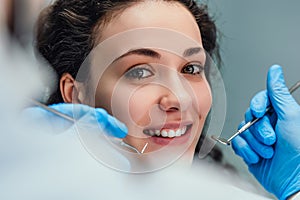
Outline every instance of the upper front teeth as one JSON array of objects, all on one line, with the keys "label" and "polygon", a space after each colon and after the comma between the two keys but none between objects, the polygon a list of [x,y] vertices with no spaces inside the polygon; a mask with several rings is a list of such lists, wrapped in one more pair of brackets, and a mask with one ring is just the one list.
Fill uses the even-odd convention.
[{"label": "upper front teeth", "polygon": [[186,133],[187,127],[188,126],[185,126],[181,128],[176,130],[170,129],[154,130],[144,130],[144,131],[145,134],[149,134],[151,136],[155,136],[153,135],[159,136],[172,138],[173,137],[178,137]]}]

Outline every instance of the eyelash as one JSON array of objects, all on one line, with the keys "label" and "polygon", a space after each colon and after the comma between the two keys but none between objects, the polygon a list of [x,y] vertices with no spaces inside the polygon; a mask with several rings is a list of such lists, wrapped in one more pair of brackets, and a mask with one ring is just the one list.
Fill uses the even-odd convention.
[{"label": "eyelash", "polygon": [[[148,78],[154,75],[153,70],[148,68],[151,68],[145,64],[143,65],[141,65],[139,64],[132,67],[126,71],[125,76],[128,79],[136,79],[140,80],[143,79]],[[189,63],[182,68],[181,73],[183,73],[193,75],[198,75],[202,73],[204,71],[204,67],[202,65],[194,63]],[[193,66],[192,71],[185,71],[188,67]],[[149,73],[146,75],[144,74]],[[198,69],[195,69],[196,68]]]},{"label": "eyelash", "polygon": [[[184,73],[192,75],[197,75],[201,74],[204,70],[204,67],[202,65],[194,63],[190,63],[186,65],[182,68],[181,73]],[[195,68],[191,68],[193,69],[192,73],[191,71],[186,72],[183,70],[188,69],[186,68],[191,66],[193,66],[197,68],[197,70],[195,73]]]},{"label": "eyelash", "polygon": [[[146,65],[140,65],[138,66],[134,66],[129,69],[125,74],[125,77],[129,79],[137,79],[139,80],[144,79],[150,77],[155,74],[151,71],[153,70],[148,68],[150,67]],[[149,73],[146,75],[145,77],[145,73]],[[142,67],[143,66],[145,67]]]}]

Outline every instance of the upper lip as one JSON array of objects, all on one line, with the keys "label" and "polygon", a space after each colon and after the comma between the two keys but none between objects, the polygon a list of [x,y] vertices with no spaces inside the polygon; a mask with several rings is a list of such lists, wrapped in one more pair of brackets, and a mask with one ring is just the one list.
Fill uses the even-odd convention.
[{"label": "upper lip", "polygon": [[172,122],[168,122],[164,124],[149,126],[144,129],[145,130],[154,130],[171,129],[176,129],[181,128],[185,126],[193,124],[193,122],[188,120],[186,121],[182,121]]}]

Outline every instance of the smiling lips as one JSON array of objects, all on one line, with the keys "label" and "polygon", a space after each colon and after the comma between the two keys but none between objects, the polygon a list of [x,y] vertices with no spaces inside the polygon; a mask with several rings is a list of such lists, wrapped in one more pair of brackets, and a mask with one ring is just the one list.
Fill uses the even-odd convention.
[{"label": "smiling lips", "polygon": [[191,125],[186,125],[181,127],[172,129],[172,128],[153,129],[147,129],[143,131],[146,135],[159,137],[170,138],[179,137],[185,134],[187,131],[192,125],[190,124]]}]

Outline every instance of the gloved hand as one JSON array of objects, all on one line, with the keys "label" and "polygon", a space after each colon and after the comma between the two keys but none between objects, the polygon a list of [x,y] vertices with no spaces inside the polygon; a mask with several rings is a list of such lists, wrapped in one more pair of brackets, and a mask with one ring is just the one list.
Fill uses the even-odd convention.
[{"label": "gloved hand", "polygon": [[[271,105],[274,110],[273,114],[268,114],[265,116],[253,126],[232,141],[232,146],[236,154],[242,157],[247,164],[250,171],[257,179],[269,192],[273,193],[280,199],[286,199],[293,194],[300,191],[300,107],[290,94],[285,84],[282,70],[280,66],[274,65],[269,69],[267,81],[267,90],[259,93],[251,100],[250,107],[245,115],[245,119],[246,123],[256,117],[261,117],[265,114],[267,106]],[[245,124],[244,121],[241,125]]]},{"label": "gloved hand", "polygon": [[[62,103],[58,104],[50,105],[49,107],[59,111],[75,119],[78,123],[86,125],[90,125],[96,127],[100,126],[101,130],[103,130],[110,135],[119,138],[124,138],[127,134],[128,131],[126,126],[118,120],[107,113],[104,109],[98,108],[93,108],[89,106],[81,104],[71,104]],[[27,120],[25,121],[32,124],[35,123],[47,129],[50,129],[54,132],[62,132],[66,130],[72,126],[74,122],[69,121],[59,116],[40,107],[31,107],[25,109],[22,113],[22,118]]]}]

